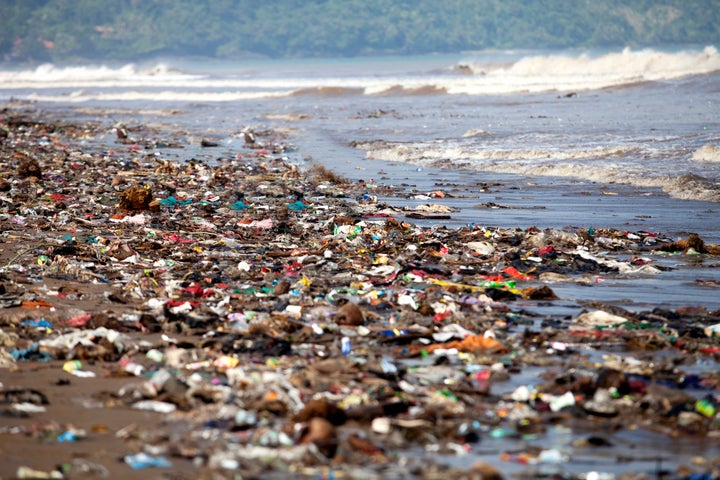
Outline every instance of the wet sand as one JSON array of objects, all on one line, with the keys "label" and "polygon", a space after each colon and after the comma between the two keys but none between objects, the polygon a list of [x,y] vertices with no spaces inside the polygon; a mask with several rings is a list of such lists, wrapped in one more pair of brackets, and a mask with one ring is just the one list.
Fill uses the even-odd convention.
[{"label": "wet sand", "polygon": [[[83,379],[72,377],[62,369],[64,361],[45,362],[21,362],[16,369],[0,371],[0,380],[4,392],[10,389],[32,389],[43,393],[47,400],[46,412],[29,414],[26,418],[4,414],[0,422],[3,440],[0,444],[0,478],[16,478],[19,466],[27,466],[36,470],[48,472],[68,464],[73,467],[68,472],[68,478],[161,478],[161,471],[151,469],[131,470],[122,460],[124,455],[141,448],[142,442],[136,435],[137,428],[158,431],[164,428],[164,418],[156,413],[119,407],[111,395],[133,381],[132,377],[108,376],[108,366],[101,363],[88,366],[86,370],[96,373],[97,377]],[[85,430],[86,438],[78,441],[58,442],[57,437],[67,431],[68,427]],[[192,472],[192,464],[190,460],[173,459],[176,471]]]}]

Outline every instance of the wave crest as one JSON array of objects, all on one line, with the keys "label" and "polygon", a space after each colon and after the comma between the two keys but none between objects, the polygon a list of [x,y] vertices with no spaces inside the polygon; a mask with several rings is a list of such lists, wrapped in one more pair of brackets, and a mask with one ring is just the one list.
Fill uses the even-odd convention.
[{"label": "wave crest", "polygon": [[143,67],[139,67],[132,63],[114,67],[102,65],[68,66],[62,67],[49,63],[45,63],[31,70],[7,71],[0,71],[0,84],[28,87],[51,85],[95,85],[101,83],[122,83],[143,81],[143,83],[160,84],[169,80],[190,80],[200,78],[199,76],[187,74],[163,64],[159,64]]},{"label": "wave crest", "polygon": [[[635,147],[611,147],[594,149],[532,150],[492,150],[470,151],[459,148],[436,148],[420,143],[401,143],[380,140],[352,144],[357,148],[364,150],[368,158],[387,161],[408,163],[437,168],[462,168],[489,172],[548,177],[571,177],[606,184],[623,184],[643,188],[658,188],[673,197],[681,199],[720,202],[720,184],[713,180],[691,173],[679,175],[657,175],[638,165],[627,165],[622,162],[623,158],[639,154]],[[607,163],[611,159],[617,159],[617,162]]]},{"label": "wave crest", "polygon": [[477,57],[476,62],[457,64],[454,69],[437,69],[421,74],[414,70],[402,73],[368,70],[359,62],[355,70],[349,68],[340,75],[325,64],[318,65],[317,69],[285,75],[282,62],[269,62],[261,74],[240,63],[227,65],[215,75],[212,64],[187,67],[204,74],[192,75],[161,64],[146,66],[127,65],[117,66],[60,66],[45,64],[31,70],[0,70],[0,90],[45,90],[106,88],[154,90],[160,88],[203,92],[247,92],[252,99],[255,91],[278,91],[287,95],[328,97],[364,95],[369,96],[486,95],[521,94],[553,91],[573,92],[632,85],[650,81],[670,80],[682,77],[720,72],[720,54],[714,47],[680,52],[664,52],[652,50],[625,50],[598,56],[588,55],[527,55],[508,63],[508,56],[516,53]]},{"label": "wave crest", "polygon": [[562,55],[540,55],[526,56],[509,64],[490,64],[481,61],[460,63],[453,68],[455,72],[464,73],[487,79],[502,78],[509,83],[534,85],[543,84],[547,87],[554,84],[556,90],[581,89],[594,89],[653,81],[669,80],[694,75],[709,74],[720,70],[720,55],[715,47],[708,46],[701,50],[688,50],[676,52],[663,52],[650,49],[634,50],[626,48],[620,52],[615,52],[597,56],[582,54],[576,56]]},{"label": "wave crest", "polygon": [[700,162],[715,163],[720,163],[720,147],[707,144],[696,150],[693,154],[691,158],[694,161]]}]

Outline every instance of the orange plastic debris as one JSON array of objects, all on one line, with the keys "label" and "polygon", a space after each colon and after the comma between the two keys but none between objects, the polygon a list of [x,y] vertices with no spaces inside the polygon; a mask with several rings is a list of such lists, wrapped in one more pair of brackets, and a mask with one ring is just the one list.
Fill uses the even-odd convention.
[{"label": "orange plastic debris", "polygon": [[460,351],[470,353],[490,352],[495,353],[506,353],[507,349],[502,343],[495,339],[490,337],[486,337],[482,335],[467,336],[463,340],[431,345],[425,348],[429,352],[439,349],[447,349],[454,348]]},{"label": "orange plastic debris", "polygon": [[44,308],[53,308],[53,305],[42,299],[35,300],[26,300],[22,301],[21,306],[23,308],[35,309]]},{"label": "orange plastic debris", "polygon": [[520,272],[514,267],[511,266],[504,269],[503,272],[510,276],[510,277],[521,280],[532,280],[534,276],[522,274],[521,272]]}]

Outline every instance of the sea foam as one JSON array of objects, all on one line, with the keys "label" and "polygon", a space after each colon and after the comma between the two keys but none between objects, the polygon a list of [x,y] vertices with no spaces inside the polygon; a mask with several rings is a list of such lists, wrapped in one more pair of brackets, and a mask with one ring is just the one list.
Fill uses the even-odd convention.
[{"label": "sea foam", "polygon": [[[360,93],[370,96],[411,95],[488,95],[545,92],[549,91],[572,92],[632,85],[652,81],[668,80],[720,71],[720,55],[714,46],[702,49],[668,52],[646,49],[637,51],[629,49],[602,55],[580,54],[574,56],[530,54],[509,61],[510,55],[481,56],[420,75],[416,72],[400,73],[358,68],[355,72],[347,71],[339,72],[332,68],[318,68],[283,74],[282,61],[269,62],[259,71],[252,65],[241,62],[226,63],[222,75],[190,74],[163,64],[142,67],[132,64],[111,67],[106,65],[64,66],[45,64],[29,70],[0,70],[0,88],[12,90],[22,89],[37,90],[106,88],[159,88],[198,93],[186,93],[181,97],[188,100],[223,101],[229,98],[260,98],[256,95],[242,96],[238,91],[281,91],[288,95],[351,96]],[[193,71],[206,73],[214,70],[214,62],[193,63]],[[146,95],[149,102],[156,98],[152,95]],[[213,95],[203,95],[212,90]]]}]

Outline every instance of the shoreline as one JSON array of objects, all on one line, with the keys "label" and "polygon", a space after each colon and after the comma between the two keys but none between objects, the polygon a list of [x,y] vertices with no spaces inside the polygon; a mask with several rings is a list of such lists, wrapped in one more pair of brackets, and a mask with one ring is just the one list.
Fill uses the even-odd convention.
[{"label": "shoreline", "polygon": [[[274,131],[259,132],[236,151],[238,156],[213,166],[201,161],[177,164],[155,155],[159,142],[177,142],[177,135],[142,127],[110,136],[107,119],[73,125],[48,115],[42,122],[7,111],[2,114],[2,252],[3,307],[0,311],[3,418],[0,477],[14,478],[22,466],[46,472],[64,464],[66,478],[76,478],[89,468],[95,476],[153,478],[167,474],[205,478],[239,473],[250,478],[289,474],[315,477],[329,471],[349,472],[348,477],[402,475],[417,479],[470,474],[518,476],[553,467],[576,479],[586,470],[574,457],[620,458],[628,441],[649,452],[637,430],[666,446],[653,453],[674,478],[686,478],[682,463],[710,473],[720,465],[713,448],[687,455],[673,450],[675,437],[713,442],[720,434],[719,400],[720,310],[694,304],[636,311],[594,299],[597,284],[642,282],[672,274],[666,260],[676,257],[717,268],[718,247],[689,237],[681,240],[650,231],[582,225],[576,228],[505,228],[483,225],[417,227],[407,217],[407,211],[376,198],[366,182],[349,181],[319,165],[303,169],[282,159],[293,140]],[[132,470],[124,457],[141,452],[168,460],[173,466]],[[640,460],[624,469],[602,464],[596,471],[648,473]],[[438,459],[447,454],[478,459],[460,467]],[[694,287],[713,296],[718,283],[709,276]],[[566,444],[549,441],[558,426],[566,427]],[[539,378],[529,386],[522,372],[537,368]],[[582,296],[557,299],[560,290]],[[490,444],[498,456],[480,455]],[[218,148],[207,138],[202,151]],[[442,201],[417,198],[417,205]]]}]

